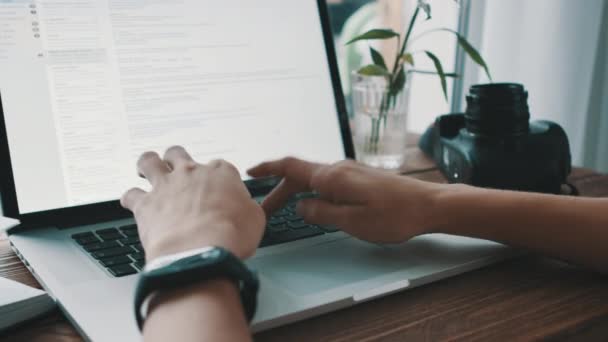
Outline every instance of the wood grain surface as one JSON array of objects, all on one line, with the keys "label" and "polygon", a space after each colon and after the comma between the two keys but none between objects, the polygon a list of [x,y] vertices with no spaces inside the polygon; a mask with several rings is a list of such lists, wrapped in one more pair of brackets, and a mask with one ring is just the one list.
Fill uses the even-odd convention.
[{"label": "wood grain surface", "polygon": [[[557,340],[564,341],[608,341],[608,277],[539,256],[527,255],[425,286],[396,294],[353,307],[260,333],[254,336],[256,341],[432,341],[438,340],[471,341]],[[0,335],[0,341],[81,341],[80,337],[57,309],[44,317],[23,324]],[[10,249],[8,242],[4,237],[0,242],[0,275],[39,288],[39,284]],[[414,177],[428,181],[439,182],[445,181],[432,162],[416,148],[414,135],[407,152],[408,162],[402,171]],[[575,169],[569,179],[584,196],[608,197],[608,176],[598,174],[590,170]]]}]

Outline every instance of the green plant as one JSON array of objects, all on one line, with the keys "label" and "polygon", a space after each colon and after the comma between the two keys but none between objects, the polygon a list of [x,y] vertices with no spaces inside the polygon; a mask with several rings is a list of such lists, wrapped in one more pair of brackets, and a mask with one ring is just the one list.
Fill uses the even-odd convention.
[{"label": "green plant", "polygon": [[[387,92],[382,99],[378,117],[372,117],[372,131],[365,147],[366,152],[377,153],[381,125],[383,121],[386,126],[387,112],[399,93],[403,90],[407,81],[406,64],[415,67],[415,55],[422,54],[430,59],[435,67],[435,71],[423,71],[413,69],[409,72],[438,75],[446,102],[448,98],[446,77],[459,77],[454,73],[445,72],[440,59],[432,52],[427,50],[419,51],[408,51],[409,45],[413,39],[411,35],[421,10],[426,14],[426,20],[431,19],[431,7],[427,0],[418,0],[418,3],[405,32],[403,41],[401,35],[391,29],[373,29],[351,39],[346,45],[360,41],[397,39],[398,47],[393,66],[389,69],[384,58],[380,52],[370,46],[370,52],[373,63],[362,67],[358,70],[359,74],[367,76],[379,76],[386,77],[388,87]],[[457,32],[447,28],[441,28],[424,32],[414,39],[418,39],[429,34],[439,32],[446,32],[455,35],[459,44],[470,58],[476,63],[483,68],[489,79],[492,80],[487,64],[477,50],[461,35]]]},{"label": "green plant", "polygon": [[[405,63],[415,67],[414,56],[422,53],[432,61],[436,70],[435,72],[412,70],[414,72],[429,74],[435,74],[439,76],[444,97],[447,99],[447,77],[458,77],[457,74],[445,72],[441,62],[437,56],[432,52],[427,50],[410,52],[408,49],[412,32],[421,10],[425,12],[427,20],[431,19],[431,5],[425,0],[418,0],[418,4],[413,14],[408,26],[403,40],[401,40],[401,35],[391,29],[374,29],[366,32],[350,40],[346,45],[360,41],[377,40],[383,40],[396,38],[399,47],[395,59],[394,64],[390,70],[387,66],[385,60],[381,53],[372,47],[370,47],[370,53],[372,58],[373,64],[365,65],[358,70],[358,73],[369,76],[383,76],[387,78],[389,86],[389,94],[393,96],[401,91],[407,81],[407,76],[405,72]],[[453,30],[446,28],[441,28],[424,32],[415,38],[417,39],[432,33],[441,32],[451,33],[456,36],[458,42],[468,56],[476,63],[483,68],[490,81],[492,79],[487,65],[480,53],[468,42],[464,36]]]}]

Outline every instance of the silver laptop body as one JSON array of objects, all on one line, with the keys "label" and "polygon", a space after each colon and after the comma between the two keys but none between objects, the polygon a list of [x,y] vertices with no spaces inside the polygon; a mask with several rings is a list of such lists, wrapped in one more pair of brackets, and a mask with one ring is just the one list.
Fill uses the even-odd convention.
[{"label": "silver laptop body", "polygon": [[[325,1],[301,0],[190,0],[179,2],[86,1],[74,7],[65,2],[42,1],[34,2],[0,2],[0,102],[0,156],[3,163],[0,180],[4,215],[20,219],[22,224],[11,231],[9,238],[15,251],[84,338],[96,341],[135,341],[142,338],[135,324],[132,304],[136,274],[117,277],[75,239],[79,234],[132,225],[133,221],[115,200],[132,185],[144,186],[133,170],[136,158],[143,150],[161,150],[173,144],[185,145],[200,162],[221,157],[234,162],[241,171],[259,161],[290,155],[327,163],[354,156],[326,10]],[[261,287],[258,310],[252,326],[255,332],[359,303],[475,269],[512,255],[509,249],[493,242],[445,235],[426,235],[399,245],[381,246],[356,240],[343,233],[327,231],[323,234],[261,248],[247,263],[259,272]],[[254,197],[262,198],[277,180],[245,180]]]}]

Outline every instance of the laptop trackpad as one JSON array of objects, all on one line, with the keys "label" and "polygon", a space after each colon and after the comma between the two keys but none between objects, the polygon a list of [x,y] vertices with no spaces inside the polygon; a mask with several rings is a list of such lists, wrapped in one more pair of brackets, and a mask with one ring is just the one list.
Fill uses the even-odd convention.
[{"label": "laptop trackpad", "polygon": [[370,279],[407,268],[420,266],[424,260],[418,257],[414,250],[402,249],[397,250],[393,248],[380,246],[349,238],[332,242],[272,255],[265,256],[251,260],[250,265],[257,269],[264,277],[293,294],[300,296],[318,293],[322,291]]}]

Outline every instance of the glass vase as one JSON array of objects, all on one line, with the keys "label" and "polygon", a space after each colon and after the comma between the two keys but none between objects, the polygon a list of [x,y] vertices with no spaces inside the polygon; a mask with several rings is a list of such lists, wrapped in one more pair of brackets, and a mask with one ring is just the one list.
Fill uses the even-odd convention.
[{"label": "glass vase", "polygon": [[357,160],[372,167],[394,170],[399,168],[405,161],[405,156],[410,87],[409,76],[403,89],[395,94],[389,93],[388,80],[383,76],[366,76],[354,73],[352,77],[352,99],[354,115],[351,124],[352,134],[356,152]]}]

